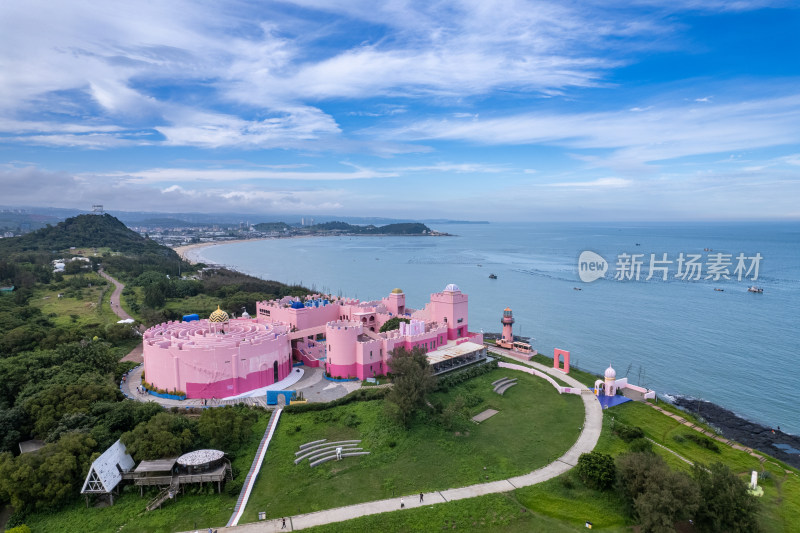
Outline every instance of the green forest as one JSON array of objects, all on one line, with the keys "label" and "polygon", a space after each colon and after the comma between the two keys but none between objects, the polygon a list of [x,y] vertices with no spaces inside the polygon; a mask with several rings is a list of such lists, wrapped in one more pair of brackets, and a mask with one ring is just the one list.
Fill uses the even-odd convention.
[{"label": "green forest", "polygon": [[[223,449],[232,459],[250,438],[259,415],[243,407],[181,413],[166,411],[157,404],[126,401],[118,388],[124,372],[136,364],[119,360],[140,342],[140,328],[179,316],[181,310],[206,312],[186,306],[197,300],[238,313],[243,307],[255,313],[255,301],[289,295],[305,295],[308,291],[222,269],[209,269],[182,261],[175,251],[142,237],[110,215],[82,215],[22,236],[0,240],[0,286],[15,288],[0,294],[0,504],[9,503],[15,510],[6,528],[25,523],[26,518],[53,512],[75,504],[92,460],[120,437],[136,460],[172,455],[204,447]],[[120,324],[107,303],[113,286],[97,274],[101,269],[126,284],[122,304],[137,320],[136,325]],[[45,443],[38,451],[20,454],[19,443],[33,439]],[[53,272],[53,260],[66,261],[65,272]],[[231,490],[237,492],[241,482],[233,481]]]}]

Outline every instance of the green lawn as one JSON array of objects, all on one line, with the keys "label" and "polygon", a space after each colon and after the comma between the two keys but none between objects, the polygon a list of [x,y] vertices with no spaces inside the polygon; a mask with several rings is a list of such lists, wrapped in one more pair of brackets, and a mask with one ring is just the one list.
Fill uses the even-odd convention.
[{"label": "green lawn", "polygon": [[[195,313],[199,314],[201,318],[207,318],[222,302],[221,298],[204,294],[178,299],[168,299],[165,305],[165,309],[176,312],[182,315]],[[143,295],[138,301],[143,301]]]},{"label": "green lawn", "polygon": [[[469,435],[456,435],[430,420],[417,420],[407,432],[385,418],[382,401],[362,402],[318,412],[282,415],[259,477],[255,485],[242,522],[256,521],[258,511],[265,511],[268,517],[286,516],[423,491],[439,490],[501,479],[529,472],[554,460],[568,450],[578,437],[584,416],[583,402],[575,395],[560,395],[545,380],[517,372],[498,369],[432,397],[432,402],[447,402],[459,395],[469,398],[475,405],[470,411],[471,416],[488,408],[499,410],[498,414],[478,425],[468,424]],[[312,469],[305,462],[295,466],[293,460],[300,444],[324,438],[331,440],[362,439],[361,445],[371,455],[329,462]],[[506,376],[518,378],[518,384],[501,396],[492,391],[491,382]]]},{"label": "green lawn", "polygon": [[[47,285],[43,285],[35,291],[29,302],[33,306],[37,307],[58,326],[107,324],[116,322],[117,318],[111,311],[110,306],[102,304],[112,289],[111,285],[94,272],[79,274],[92,283],[93,287],[86,287],[78,290],[70,289],[51,289]],[[68,279],[78,275],[65,275],[64,279]],[[58,298],[59,293],[65,294],[62,298]]]},{"label": "green lawn", "polygon": [[586,531],[583,523],[578,526],[562,522],[531,511],[514,499],[513,494],[494,494],[485,496],[430,506],[368,516],[343,522],[310,528],[306,531],[317,533],[336,533],[344,531],[351,533],[371,533],[379,531],[421,532],[451,530],[477,532],[492,532],[519,533],[537,531],[552,533],[562,533]]},{"label": "green lawn", "polygon": [[[209,527],[219,528],[225,525],[230,517],[238,495],[227,494],[224,486],[221,494],[216,494],[216,483],[213,489],[208,485],[201,489],[199,485],[189,485],[186,493],[175,500],[164,504],[162,508],[149,512],[144,509],[157,492],[154,488],[142,498],[137,487],[127,484],[120,497],[115,497],[114,507],[94,507],[86,508],[83,500],[77,501],[72,505],[56,513],[40,513],[28,516],[25,523],[36,533],[64,532],[101,533],[111,531],[122,533],[165,533],[198,529],[205,530]],[[251,440],[244,446],[232,462],[234,472],[238,471],[237,480],[244,478],[249,470],[259,443],[266,429],[270,413],[263,412],[254,426]]]}]

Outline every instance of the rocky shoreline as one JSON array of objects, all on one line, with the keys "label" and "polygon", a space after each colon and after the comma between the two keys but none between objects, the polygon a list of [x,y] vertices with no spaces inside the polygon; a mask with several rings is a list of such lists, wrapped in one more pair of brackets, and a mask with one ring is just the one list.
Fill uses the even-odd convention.
[{"label": "rocky shoreline", "polygon": [[800,469],[800,454],[789,453],[773,445],[777,444],[786,444],[800,451],[800,436],[785,433],[778,428],[771,428],[749,421],[722,407],[710,402],[689,397],[678,396],[672,399],[673,404],[690,413],[699,416],[709,424],[719,429],[725,438],[730,439],[779,459],[792,466]]}]

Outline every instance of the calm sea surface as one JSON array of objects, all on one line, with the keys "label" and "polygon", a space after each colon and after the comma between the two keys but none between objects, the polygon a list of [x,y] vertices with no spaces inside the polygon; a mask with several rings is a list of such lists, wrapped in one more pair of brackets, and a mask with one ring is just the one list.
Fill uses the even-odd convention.
[{"label": "calm sea surface", "polygon": [[[454,282],[470,297],[469,329],[498,333],[502,311],[507,305],[514,311],[516,335],[530,336],[540,353],[551,354],[554,347],[570,350],[573,364],[600,373],[611,363],[619,376],[662,393],[690,395],[722,405],[749,419],[800,435],[800,332],[800,224],[612,224],[501,223],[484,225],[433,225],[434,229],[451,233],[455,237],[339,237],[284,239],[236,243],[200,249],[199,254],[206,261],[227,265],[252,275],[367,300],[385,297],[395,286],[404,289],[409,307],[421,308],[432,293]],[[651,253],[675,262],[680,254],[701,253],[705,278],[709,253],[733,254],[732,274],[738,253],[762,256],[758,280],[676,280],[677,263],[669,264],[669,281],[662,281],[659,274],[646,282]],[[584,249],[597,252],[610,263],[607,277],[585,284],[578,277],[577,258]],[[618,254],[645,254],[640,280],[614,280]],[[748,293],[746,289],[753,284],[764,288],[764,294]]]}]

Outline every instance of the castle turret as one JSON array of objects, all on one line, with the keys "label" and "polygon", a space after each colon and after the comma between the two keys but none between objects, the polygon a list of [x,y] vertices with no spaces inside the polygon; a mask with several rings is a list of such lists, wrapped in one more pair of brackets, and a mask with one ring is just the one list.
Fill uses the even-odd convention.
[{"label": "castle turret", "polygon": [[512,330],[512,326],[515,321],[512,314],[512,310],[507,307],[503,312],[503,318],[501,319],[501,323],[503,326],[503,330],[501,339],[507,343],[513,343],[514,339]]}]

